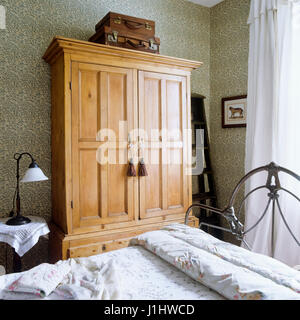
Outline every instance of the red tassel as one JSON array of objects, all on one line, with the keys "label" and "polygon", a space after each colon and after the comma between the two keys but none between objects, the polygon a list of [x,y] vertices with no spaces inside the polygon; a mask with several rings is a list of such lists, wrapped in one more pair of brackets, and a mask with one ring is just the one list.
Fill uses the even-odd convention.
[{"label": "red tassel", "polygon": [[136,171],[134,166],[133,159],[130,159],[129,166],[128,164],[127,176],[136,176]]},{"label": "red tassel", "polygon": [[148,175],[145,164],[143,159],[141,159],[139,164],[139,168],[138,170],[139,176],[148,176]]}]

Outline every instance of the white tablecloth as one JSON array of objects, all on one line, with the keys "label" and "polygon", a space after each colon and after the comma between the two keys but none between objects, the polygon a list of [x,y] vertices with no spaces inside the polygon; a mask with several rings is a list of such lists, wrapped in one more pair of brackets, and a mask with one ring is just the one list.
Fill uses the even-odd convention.
[{"label": "white tablecloth", "polygon": [[16,253],[21,257],[35,245],[38,241],[40,236],[44,235],[50,232],[47,224],[44,218],[40,217],[32,216],[28,216],[31,220],[31,222],[27,224],[18,226],[14,226],[6,225],[6,221],[11,218],[0,218],[0,242],[4,242],[8,244],[15,249]]}]

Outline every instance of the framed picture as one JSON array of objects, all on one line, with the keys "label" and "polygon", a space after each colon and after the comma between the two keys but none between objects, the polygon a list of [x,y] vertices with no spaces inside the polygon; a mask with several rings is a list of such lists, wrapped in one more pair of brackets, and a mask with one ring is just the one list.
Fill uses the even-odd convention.
[{"label": "framed picture", "polygon": [[247,105],[247,95],[243,95],[241,96],[230,97],[224,98],[222,100],[222,126],[223,128],[246,127]]}]

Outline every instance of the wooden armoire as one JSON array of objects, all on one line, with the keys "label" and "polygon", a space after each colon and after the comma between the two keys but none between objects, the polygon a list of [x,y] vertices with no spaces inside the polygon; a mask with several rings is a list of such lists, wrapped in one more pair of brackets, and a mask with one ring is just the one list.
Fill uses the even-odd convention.
[{"label": "wooden armoire", "polygon": [[[60,37],[55,37],[42,58],[51,65],[52,123],[52,178],[52,221],[50,225],[50,262],[75,257],[88,256],[125,247],[133,236],[148,231],[158,229],[165,225],[176,222],[183,223],[186,210],[192,202],[191,169],[189,163],[192,156],[190,135],[183,134],[191,127],[190,102],[190,72],[200,66],[198,62],[98,44]],[[144,158],[148,176],[138,176],[138,161]],[[127,176],[128,161],[133,158],[137,176]],[[190,225],[197,225],[199,219],[190,216]],[[180,131],[182,135],[168,135],[163,132]]]}]

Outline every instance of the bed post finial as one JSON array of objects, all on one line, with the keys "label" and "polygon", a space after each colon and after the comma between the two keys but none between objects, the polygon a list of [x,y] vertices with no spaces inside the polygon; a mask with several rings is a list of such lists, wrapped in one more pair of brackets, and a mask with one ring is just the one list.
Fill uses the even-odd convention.
[{"label": "bed post finial", "polygon": [[[273,162],[272,162],[267,166],[267,170],[268,174],[266,186],[271,192],[275,194],[281,187],[279,178],[278,174],[279,170],[279,166],[277,165]],[[276,185],[272,184],[272,181],[274,176],[275,184]]]}]

